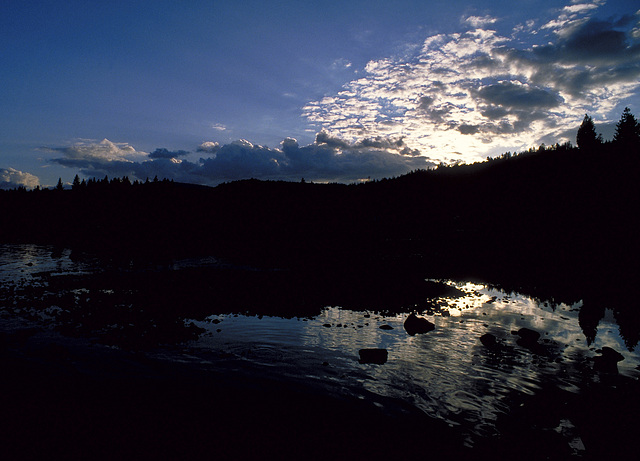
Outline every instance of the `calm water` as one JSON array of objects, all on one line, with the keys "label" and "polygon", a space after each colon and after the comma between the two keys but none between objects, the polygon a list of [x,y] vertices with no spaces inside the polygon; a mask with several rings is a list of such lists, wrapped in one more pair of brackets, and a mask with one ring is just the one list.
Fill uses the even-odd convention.
[{"label": "calm water", "polygon": [[[536,395],[541,388],[550,386],[577,395],[585,385],[600,379],[593,371],[593,358],[604,345],[613,348],[625,357],[617,366],[621,376],[634,380],[640,379],[640,347],[627,350],[612,313],[608,310],[598,325],[595,340],[589,345],[577,320],[582,303],[550,305],[516,293],[508,293],[477,284],[447,280],[442,282],[464,291],[464,296],[432,300],[437,307],[432,315],[422,314],[436,325],[430,333],[409,336],[402,326],[409,313],[386,316],[375,312],[346,310],[336,306],[326,306],[319,316],[300,318],[262,317],[215,312],[203,319],[184,319],[185,324],[192,323],[205,330],[197,339],[178,344],[158,346],[147,351],[150,356],[164,360],[187,362],[206,368],[258,374],[307,383],[325,392],[376,400],[393,411],[394,402],[403,402],[461,429],[470,445],[480,438],[498,434],[496,422],[518,399]],[[28,286],[46,286],[48,278],[74,274],[87,277],[99,277],[103,267],[93,259],[74,260],[70,251],[30,245],[0,246],[0,282],[3,288],[0,310],[0,330],[10,331],[36,324],[44,330],[38,335],[65,340],[55,327],[61,308],[53,305],[29,309]],[[563,435],[578,456],[584,447],[568,414],[553,430]],[[524,327],[539,331],[541,348],[535,353],[517,344],[514,332]],[[388,350],[388,361],[382,365],[358,363],[358,351],[364,348],[383,348]],[[164,270],[219,264],[214,259],[178,261]],[[481,344],[480,336],[489,332],[498,339],[499,347],[492,351]],[[20,308],[16,308],[12,296],[21,296]]]}]

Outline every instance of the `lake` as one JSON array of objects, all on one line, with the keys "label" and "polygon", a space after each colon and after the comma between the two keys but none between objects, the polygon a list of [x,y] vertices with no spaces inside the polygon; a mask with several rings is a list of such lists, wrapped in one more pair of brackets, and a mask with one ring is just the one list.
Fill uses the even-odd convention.
[{"label": "lake", "polygon": [[[331,296],[332,304],[322,305],[322,296],[313,297],[313,306],[297,292],[272,289],[287,275],[231,266],[211,257],[137,264],[109,264],[88,255],[73,254],[70,250],[37,245],[1,245],[0,250],[0,323],[5,353],[44,366],[62,363],[76,375],[104,378],[137,367],[150,370],[149,362],[184,367],[217,376],[242,377],[243,382],[266,380],[307,389],[311,393],[345,400],[367,402],[391,417],[415,412],[441,423],[459,435],[465,448],[495,450],[496,439],[512,449],[522,443],[550,443],[559,459],[572,456],[585,458],[605,450],[607,431],[594,427],[594,421],[606,422],[604,412],[623,413],[622,408],[611,408],[636,392],[640,375],[640,347],[622,335],[613,310],[605,308],[595,321],[584,318],[582,300],[568,303],[540,299],[469,280],[423,279],[426,298],[421,295],[422,284],[407,286],[410,296],[394,283],[390,296],[422,302],[386,310],[379,302],[370,307]],[[165,304],[171,284],[192,283],[193,274],[209,274],[196,283],[226,285],[216,277],[268,277],[245,293],[217,288],[224,296],[207,298],[209,287],[204,291],[192,290]],[[433,331],[410,335],[403,325],[413,311],[433,324]],[[386,349],[385,363],[361,363],[359,351],[363,349]],[[609,347],[623,356],[609,367],[598,369]],[[148,295],[154,286],[163,293],[161,301]],[[282,315],[268,315],[263,312],[278,312],[278,303],[288,304]],[[252,309],[250,304],[268,303],[270,309]],[[527,330],[538,332],[539,338],[525,340]],[[589,403],[596,416],[584,412],[585,401]],[[109,366],[96,365],[107,356]]]}]

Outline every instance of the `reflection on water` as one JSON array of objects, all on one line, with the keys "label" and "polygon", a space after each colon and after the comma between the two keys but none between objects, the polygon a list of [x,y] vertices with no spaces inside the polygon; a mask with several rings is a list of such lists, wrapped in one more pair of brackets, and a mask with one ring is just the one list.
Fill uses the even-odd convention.
[{"label": "reflection on water", "polygon": [[[593,359],[604,346],[621,352],[625,359],[617,364],[620,375],[635,380],[639,379],[640,347],[628,350],[611,311],[604,308],[600,319],[583,331],[585,322],[580,319],[582,303],[553,305],[516,293],[506,293],[494,288],[468,282],[442,281],[459,290],[460,296],[431,299],[426,309],[417,313],[435,323],[435,329],[427,334],[408,335],[402,325],[410,312],[385,316],[373,311],[355,311],[329,305],[317,316],[292,318],[230,314],[219,311],[200,319],[181,319],[187,324],[192,322],[205,332],[179,349],[158,348],[150,354],[169,359],[216,366],[217,360],[232,371],[251,369],[257,372],[312,383],[324,390],[361,398],[377,396],[408,403],[430,416],[443,420],[465,431],[470,446],[482,438],[501,433],[498,421],[523,399],[550,387],[571,396],[578,395],[589,383],[601,379],[593,370]],[[0,280],[3,284],[0,327],[7,329],[21,309],[14,309],[20,287],[47,283],[47,277],[66,274],[100,274],[101,267],[91,260],[74,261],[69,252],[30,245],[13,245],[0,247]],[[570,415],[559,416],[548,429],[562,435],[577,454],[584,448]],[[388,361],[383,365],[360,364],[357,351],[365,348],[382,348],[388,350]],[[55,328],[58,306],[47,306],[31,318]],[[522,343],[515,333],[523,328],[534,330],[542,335],[534,347]],[[174,263],[173,270],[202,265],[202,260]],[[487,347],[479,339],[487,333],[495,337],[495,346]],[[23,299],[19,305],[24,306],[29,303]]]},{"label": "reflection on water", "polygon": [[[340,372],[342,385],[355,395],[364,391],[409,402],[429,415],[470,430],[470,436],[484,437],[497,433],[495,422],[500,414],[508,413],[513,394],[533,395],[543,386],[552,386],[570,393],[578,393],[584,384],[585,374],[596,351],[606,346],[622,352],[625,358],[618,366],[620,373],[629,377],[639,378],[640,349],[626,350],[613,318],[609,314],[600,322],[595,342],[588,346],[578,322],[579,305],[540,305],[530,298],[513,293],[509,294],[479,285],[447,281],[465,292],[465,296],[454,299],[442,299],[448,306],[429,318],[437,327],[428,334],[409,336],[402,326],[408,314],[384,316],[371,312],[357,312],[328,306],[320,316],[310,319],[287,319],[216,315],[197,324],[210,332],[200,337],[195,347],[222,350],[270,367],[298,364],[298,372],[320,380],[327,372],[317,365],[322,361]],[[364,348],[383,348],[388,350],[389,357],[384,366],[359,364],[357,360],[359,350]],[[515,331],[527,327],[541,333],[540,347],[534,352],[517,344]],[[484,333],[492,333],[497,339],[498,347],[493,350],[486,347],[478,340]],[[565,420],[560,430],[569,433],[570,421]],[[389,325],[393,329],[380,329],[381,325]]]}]

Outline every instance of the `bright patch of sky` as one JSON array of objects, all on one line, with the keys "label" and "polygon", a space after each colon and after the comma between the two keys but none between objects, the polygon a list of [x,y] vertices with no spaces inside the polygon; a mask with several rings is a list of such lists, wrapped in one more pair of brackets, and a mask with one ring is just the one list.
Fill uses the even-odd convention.
[{"label": "bright patch of sky", "polygon": [[606,139],[625,106],[640,114],[640,5],[626,0],[548,1],[522,0],[515,9],[512,1],[465,2],[402,0],[395,2],[371,0],[301,2],[285,1],[170,1],[112,2],[27,0],[6,5],[0,18],[0,187],[54,185],[59,177],[70,183],[76,173],[82,177],[129,176],[134,180],[157,176],[207,185],[242,178],[343,181],[392,176],[443,162],[473,161],[546,143],[572,141],[584,113],[590,113]]},{"label": "bright patch of sky", "polygon": [[345,84],[340,92],[309,103],[304,108],[305,115],[334,134],[350,139],[379,135],[401,138],[411,147],[435,161],[456,162],[472,162],[509,150],[521,150],[544,143],[574,141],[576,129],[585,113],[591,113],[599,122],[611,125],[619,116],[621,103],[637,102],[640,85],[640,44],[630,39],[638,29],[640,14],[601,19],[592,16],[605,1],[588,3],[577,3],[548,11],[548,16],[500,27],[502,19],[491,16],[461,16],[461,32],[431,35],[408,53],[369,62],[362,77]]}]

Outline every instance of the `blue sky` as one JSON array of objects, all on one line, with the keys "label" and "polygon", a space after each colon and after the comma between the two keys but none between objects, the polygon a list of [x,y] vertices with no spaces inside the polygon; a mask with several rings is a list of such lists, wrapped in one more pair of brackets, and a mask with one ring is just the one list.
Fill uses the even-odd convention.
[{"label": "blue sky", "polygon": [[2,7],[0,22],[0,187],[54,185],[59,176],[68,183],[76,176],[168,177],[180,181],[210,184],[247,177],[349,182],[364,178],[391,176],[440,163],[471,162],[508,151],[575,139],[575,131],[587,111],[607,139],[626,105],[640,116],[640,0],[518,1],[453,2],[449,1],[182,1],[97,2],[85,1],[12,1]]}]

